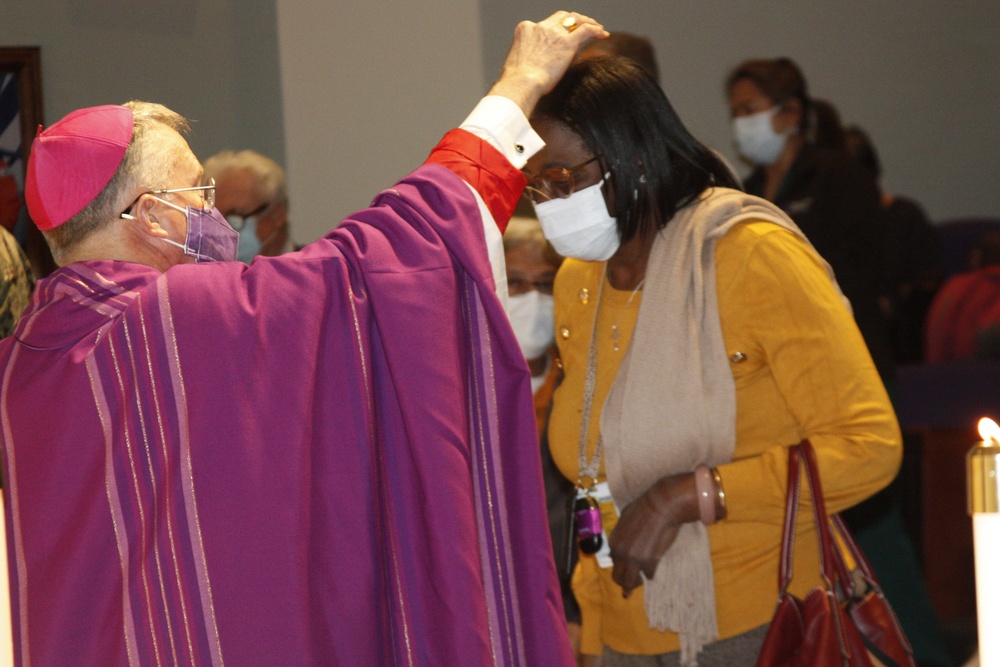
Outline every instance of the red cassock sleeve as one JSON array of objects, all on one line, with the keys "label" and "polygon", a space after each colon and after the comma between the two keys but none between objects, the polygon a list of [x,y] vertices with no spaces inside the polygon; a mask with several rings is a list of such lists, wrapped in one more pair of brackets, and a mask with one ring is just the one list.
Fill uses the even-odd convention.
[{"label": "red cassock sleeve", "polygon": [[502,153],[480,137],[461,129],[454,129],[447,133],[431,152],[425,163],[441,164],[459,176],[476,190],[485,202],[502,234],[526,186],[526,178]]}]

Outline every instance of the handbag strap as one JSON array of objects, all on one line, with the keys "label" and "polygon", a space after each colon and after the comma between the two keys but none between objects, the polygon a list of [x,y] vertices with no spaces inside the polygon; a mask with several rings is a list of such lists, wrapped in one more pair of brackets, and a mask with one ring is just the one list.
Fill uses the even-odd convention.
[{"label": "handbag strap", "polygon": [[819,553],[821,572],[828,590],[833,591],[833,583],[838,580],[835,550],[821,485],[816,467],[815,455],[808,440],[804,440],[799,445],[789,447],[788,483],[781,555],[779,569],[779,589],[783,594],[791,582],[793,571],[793,561],[794,541],[800,492],[800,472],[804,466],[810,490],[814,518],[817,528],[820,549]]},{"label": "handbag strap", "polygon": [[[833,542],[831,528],[835,531],[860,572],[864,583],[880,597],[884,597],[870,565],[839,514],[835,514],[828,518],[823,500],[817,463],[811,443],[805,440],[799,445],[803,453],[803,460],[809,474],[810,484],[814,492],[814,509],[817,509],[817,521],[822,514],[821,533],[825,533],[830,543],[827,558],[832,559],[835,564],[841,588],[846,596],[858,598],[865,593],[864,589],[858,590],[862,583],[850,574],[844,555],[839,545]],[[912,647],[892,608],[885,602],[888,615],[895,628],[895,633],[908,653],[912,654]]]},{"label": "handbag strap", "polygon": [[[862,579],[871,587],[879,588],[873,570],[863,553],[858,546],[843,520],[839,515],[835,514],[831,518],[833,529],[844,549],[851,556],[856,568],[861,574]],[[840,548],[836,548],[837,567],[842,582],[849,587],[845,592],[854,598],[864,591],[856,590],[861,582],[851,575],[848,564]]]},{"label": "handbag strap", "polygon": [[[828,526],[832,524],[833,528],[840,540],[839,542],[831,540],[831,556],[842,588],[847,595],[853,596],[861,592],[857,590],[859,582],[852,576],[840,545],[849,553],[856,566],[868,584],[878,587],[870,565],[853,538],[840,516],[834,513],[833,517],[824,517],[824,525]],[[809,475],[811,486],[815,489],[821,489],[820,477],[814,449],[808,441],[804,441],[801,446],[805,465]],[[825,502],[822,503],[822,513],[826,515]],[[822,491],[819,490],[820,497],[822,501]]]},{"label": "handbag strap", "polygon": [[789,451],[785,515],[779,569],[779,593],[785,593],[792,578],[792,561],[794,546],[795,529],[799,499],[800,478],[799,471],[799,454],[797,446],[792,446]]},{"label": "handbag strap", "polygon": [[827,512],[814,449],[808,440],[803,440],[798,447],[802,453],[802,463],[805,468],[812,495],[813,508],[818,527],[822,557],[825,561],[824,573],[831,585],[839,574],[843,586],[850,579],[839,550],[836,545],[832,536],[830,520]]}]

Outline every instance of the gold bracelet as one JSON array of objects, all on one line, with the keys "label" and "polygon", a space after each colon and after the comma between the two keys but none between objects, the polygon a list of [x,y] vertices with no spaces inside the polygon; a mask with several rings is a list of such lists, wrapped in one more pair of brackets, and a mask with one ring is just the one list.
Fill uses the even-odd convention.
[{"label": "gold bracelet", "polygon": [[706,525],[711,525],[716,521],[717,517],[716,486],[713,481],[712,473],[711,469],[704,465],[698,465],[693,472],[699,512],[699,518],[702,523]]},{"label": "gold bracelet", "polygon": [[716,509],[716,520],[722,520],[726,518],[728,514],[725,492],[722,482],[721,476],[717,468],[711,468],[712,475],[716,491],[716,497],[715,501]]}]

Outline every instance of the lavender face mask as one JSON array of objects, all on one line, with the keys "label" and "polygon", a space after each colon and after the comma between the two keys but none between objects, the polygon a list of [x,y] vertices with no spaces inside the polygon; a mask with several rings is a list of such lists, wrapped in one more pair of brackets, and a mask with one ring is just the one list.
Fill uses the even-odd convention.
[{"label": "lavender face mask", "polygon": [[163,202],[185,212],[187,220],[187,235],[183,245],[169,239],[162,239],[163,241],[181,248],[185,254],[195,258],[196,262],[235,261],[239,242],[239,234],[216,208],[206,210],[189,206],[182,208],[168,202]]}]

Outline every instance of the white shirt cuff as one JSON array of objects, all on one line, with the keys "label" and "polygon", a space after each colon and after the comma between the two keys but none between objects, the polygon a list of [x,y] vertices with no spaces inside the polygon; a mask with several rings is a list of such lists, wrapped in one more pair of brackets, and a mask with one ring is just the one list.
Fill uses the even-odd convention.
[{"label": "white shirt cuff", "polygon": [[488,95],[482,99],[459,128],[470,132],[483,139],[503,153],[515,168],[519,169],[523,168],[527,160],[543,147],[544,143],[531,127],[521,108],[509,98],[497,95]]}]

